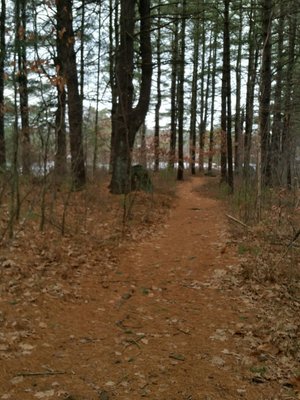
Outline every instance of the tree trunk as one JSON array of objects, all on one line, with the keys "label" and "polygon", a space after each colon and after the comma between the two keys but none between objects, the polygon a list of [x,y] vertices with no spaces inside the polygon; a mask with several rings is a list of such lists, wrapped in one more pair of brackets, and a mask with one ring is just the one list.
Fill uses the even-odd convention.
[{"label": "tree trunk", "polygon": [[84,99],[84,95],[85,65],[85,53],[84,55],[85,47],[85,4],[86,0],[81,0],[81,16],[80,37],[80,75],[79,73],[80,78],[79,82],[81,101],[82,99],[82,103]]},{"label": "tree trunk", "polygon": [[160,131],[160,121],[159,123],[160,115],[160,109],[162,100],[161,89],[161,77],[162,73],[161,66],[161,29],[160,25],[161,17],[160,3],[158,6],[158,12],[157,19],[158,23],[157,34],[156,44],[157,58],[157,98],[155,108],[155,118],[154,141],[154,154],[155,160],[154,167],[154,171],[159,171],[159,155],[160,139],[159,135]]},{"label": "tree trunk", "polygon": [[[291,134],[291,130],[292,110],[295,106],[292,102],[293,95],[293,87],[296,81],[294,81],[295,58],[296,56],[295,51],[296,41],[297,17],[293,15],[289,17],[288,42],[288,62],[286,74],[286,84],[284,98],[284,125],[282,139],[282,148],[283,168],[285,172],[286,176],[286,183],[288,188],[292,188],[292,178],[291,163],[293,142]],[[293,6],[296,7],[296,2],[293,2]],[[292,116],[295,122],[295,115]],[[297,89],[295,94],[298,94]]]},{"label": "tree trunk", "polygon": [[[178,115],[177,108],[177,89],[178,67],[178,55],[179,49],[178,45],[179,31],[179,21],[177,16],[174,23],[172,45],[171,68],[172,69],[171,74],[171,112],[170,135],[170,144],[169,167],[170,169],[174,169],[174,165],[176,157],[177,130],[177,119]],[[177,14],[178,3],[176,1],[175,5]]]},{"label": "tree trunk", "polygon": [[[66,85],[65,76],[63,62],[62,62],[64,47],[62,46],[62,42],[57,34],[56,42],[57,56],[55,60],[56,71],[57,103],[57,108],[55,116],[55,125],[56,143],[55,166],[55,177],[59,180],[66,175],[67,169],[67,154],[66,131],[66,123],[65,119],[66,115],[66,98],[65,83]],[[63,27],[61,26],[57,26],[57,31]]]},{"label": "tree trunk", "polygon": [[224,12],[224,67],[226,95],[227,109],[227,156],[228,172],[227,181],[231,191],[232,193],[234,189],[233,164],[233,160],[232,137],[232,123],[231,100],[231,74],[230,51],[230,29],[229,25],[230,23],[229,18],[229,14],[230,0],[224,0],[225,9]]},{"label": "tree trunk", "polygon": [[272,130],[271,143],[271,164],[272,184],[276,185],[281,183],[280,158],[280,145],[282,133],[282,112],[283,114],[282,105],[282,88],[283,73],[284,61],[283,56],[284,34],[284,22],[285,18],[284,11],[284,4],[282,1],[280,4],[280,13],[278,22],[277,51],[277,56],[275,81],[274,100],[274,109]]},{"label": "tree trunk", "polygon": [[[66,175],[67,169],[67,161],[66,132],[66,125],[65,121],[66,109],[66,94],[65,89],[63,84],[57,84],[57,99],[58,103],[55,118],[56,147],[55,160],[55,171],[56,179],[60,180],[60,179]],[[58,78],[62,78],[62,76],[58,74]]]},{"label": "tree trunk", "polygon": [[182,15],[181,24],[180,47],[180,59],[178,77],[178,161],[177,180],[183,180],[184,166],[184,111],[184,87],[185,65],[185,39],[186,17],[186,0],[182,0]]},{"label": "tree trunk", "polygon": [[217,23],[214,29],[213,54],[212,65],[212,81],[211,85],[212,87],[211,92],[212,90],[211,97],[210,123],[209,142],[209,151],[208,168],[208,172],[212,172],[213,155],[214,147],[214,121],[215,103],[216,81],[217,58],[217,38],[218,36]]},{"label": "tree trunk", "polygon": [[6,25],[5,23],[6,19],[6,0],[1,0],[0,28],[0,170],[6,168],[6,160],[5,137],[5,132],[4,119],[5,111],[4,106],[5,108],[4,101],[4,72],[6,53],[6,39],[5,41]]},{"label": "tree trunk", "polygon": [[261,66],[260,94],[259,109],[259,132],[261,140],[261,164],[262,184],[270,184],[270,163],[270,117],[271,83],[272,75],[271,66],[271,54],[272,46],[271,41],[273,10],[273,0],[262,0],[262,30],[263,34],[262,39],[263,46]]},{"label": "tree trunk", "polygon": [[[205,13],[204,2],[201,3],[203,8],[202,13],[202,19],[203,17],[201,40],[202,40],[201,49],[202,54],[201,55],[201,72],[200,95],[200,113],[199,136],[199,171],[202,172],[204,171],[204,155],[205,135],[206,127],[205,114],[207,117],[207,104],[205,90],[205,83],[206,61],[206,48],[207,50],[206,41],[206,32],[205,17]],[[209,80],[209,74],[208,77]]]},{"label": "tree trunk", "polygon": [[196,130],[197,112],[197,108],[198,88],[197,90],[198,80],[199,54],[200,32],[199,26],[200,20],[195,18],[193,29],[194,34],[193,37],[194,38],[193,43],[193,62],[192,85],[191,92],[192,98],[191,96],[190,125],[190,164],[192,176],[196,174],[195,161],[196,163]]},{"label": "tree trunk", "polygon": [[114,152],[115,142],[116,122],[117,100],[117,94],[116,71],[116,52],[119,45],[119,2],[116,0],[109,0],[109,72],[111,92],[111,126],[112,124],[111,134],[110,162],[109,167],[111,172],[113,167]]},{"label": "tree trunk", "polygon": [[211,34],[209,48],[210,48],[209,53],[208,65],[207,70],[206,85],[204,99],[204,110],[203,119],[201,120],[200,127],[200,137],[201,139],[200,146],[201,164],[199,161],[199,166],[201,165],[201,167],[203,171],[204,169],[204,163],[205,147],[206,131],[208,115],[208,110],[209,106],[208,101],[210,93],[211,88],[210,87],[211,74],[212,52],[213,51],[212,46],[212,36]]},{"label": "tree trunk", "polygon": [[21,128],[22,172],[25,176],[31,173],[31,160],[30,137],[29,117],[28,96],[27,58],[26,39],[26,25],[27,19],[26,12],[27,0],[17,0],[15,4],[16,30],[16,38],[18,58],[18,74],[19,94],[20,104]]},{"label": "tree trunk", "polygon": [[59,0],[56,2],[57,8],[57,33],[62,51],[61,58],[64,76],[68,91],[68,98],[67,96],[70,134],[71,165],[73,189],[79,189],[85,184],[86,180],[82,135],[82,116],[83,112],[82,105],[82,99],[79,92],[79,86],[77,72],[76,55],[74,47],[75,36],[74,35],[72,23],[72,0]]},{"label": "tree trunk", "polygon": [[93,158],[93,163],[92,161],[93,169],[93,175],[95,178],[96,169],[97,171],[98,153],[98,146],[99,124],[99,113],[100,91],[100,73],[101,61],[100,63],[102,46],[101,37],[101,10],[102,12],[101,6],[101,2],[99,6],[98,30],[98,51],[97,56],[98,60],[97,65],[97,76],[96,81],[97,85],[96,90],[96,103],[95,118],[94,135]]},{"label": "tree trunk", "polygon": [[249,26],[248,40],[249,46],[248,58],[247,79],[246,102],[245,125],[244,148],[244,169],[243,171],[245,179],[248,181],[249,176],[250,172],[250,160],[252,136],[253,125],[254,105],[254,94],[257,74],[258,58],[259,54],[258,47],[256,44],[256,34],[255,30],[256,12],[255,10],[256,6],[256,0],[252,0],[250,9]]},{"label": "tree trunk", "polygon": [[146,170],[147,168],[147,155],[146,136],[146,126],[145,122],[141,125],[140,130],[140,153],[139,162]]},{"label": "tree trunk", "polygon": [[236,62],[236,96],[235,119],[235,132],[234,155],[234,159],[235,173],[239,174],[240,170],[241,148],[242,122],[241,109],[241,71],[242,49],[242,41],[243,19],[243,9],[244,8],[240,7],[239,16],[239,25],[238,42],[238,46]]},{"label": "tree trunk", "polygon": [[133,107],[134,88],[133,85],[134,61],[134,47],[135,25],[136,15],[134,2],[130,0],[121,0],[120,33],[120,45],[117,51],[117,67],[116,71],[117,79],[118,100],[115,124],[114,154],[112,176],[110,187],[111,192],[115,194],[127,193],[130,189],[131,154],[138,129],[144,121],[149,105],[151,88],[152,66],[152,58],[150,34],[151,27],[150,4],[150,0],[139,0],[140,35],[141,74],[140,95],[136,107]]}]

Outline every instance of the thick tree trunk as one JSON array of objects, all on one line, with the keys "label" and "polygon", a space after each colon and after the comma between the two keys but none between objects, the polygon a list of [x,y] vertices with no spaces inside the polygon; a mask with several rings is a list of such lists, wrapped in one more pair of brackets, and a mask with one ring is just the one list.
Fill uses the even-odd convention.
[{"label": "thick tree trunk", "polygon": [[118,101],[116,112],[114,140],[112,177],[110,185],[111,192],[115,194],[127,193],[130,189],[131,154],[138,129],[144,121],[149,105],[151,88],[152,66],[152,59],[150,33],[151,24],[150,7],[150,0],[139,0],[140,37],[141,72],[140,95],[137,105],[133,109],[133,99],[134,91],[133,84],[134,62],[134,34],[136,14],[134,1],[129,0],[121,0],[120,33],[120,45],[117,52],[117,67],[116,71],[117,79]]},{"label": "thick tree trunk", "polygon": [[6,27],[5,23],[6,17],[6,0],[1,0],[0,28],[0,169],[5,168],[6,164],[5,136],[4,115],[5,115],[4,104],[4,71],[6,52],[6,39],[5,41]]},{"label": "thick tree trunk", "polygon": [[74,189],[80,189],[85,183],[86,179],[82,135],[82,116],[83,112],[82,105],[82,99],[79,92],[79,86],[77,72],[76,56],[74,46],[75,37],[74,35],[72,23],[72,0],[59,0],[56,2],[57,6],[57,33],[61,48],[62,48],[61,60],[63,68],[64,78],[68,91],[68,98],[67,96],[70,134],[71,165],[73,185]]}]

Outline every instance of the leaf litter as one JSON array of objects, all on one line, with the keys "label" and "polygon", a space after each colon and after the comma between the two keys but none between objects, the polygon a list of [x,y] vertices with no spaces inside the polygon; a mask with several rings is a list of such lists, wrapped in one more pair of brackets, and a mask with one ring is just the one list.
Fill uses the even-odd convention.
[{"label": "leaf litter", "polygon": [[[0,270],[1,311],[0,316],[0,359],[4,369],[0,380],[1,398],[26,400],[34,398],[95,399],[176,398],[205,399],[223,399],[222,391],[228,392],[228,398],[267,399],[299,398],[299,369],[297,343],[300,321],[294,318],[300,304],[294,292],[288,291],[280,285],[261,285],[256,279],[244,280],[243,271],[235,254],[234,240],[227,231],[223,210],[201,179],[185,183],[179,190],[178,198],[172,206],[169,198],[150,200],[145,194],[137,195],[133,218],[125,228],[121,226],[119,205],[113,203],[107,213],[94,209],[90,226],[61,238],[55,230],[41,234],[32,223],[31,229],[3,246]],[[199,230],[203,230],[197,251],[191,242]],[[202,211],[193,211],[201,204],[206,217],[201,223]],[[145,212],[145,203],[152,205]],[[56,371],[57,381],[51,380]]]}]

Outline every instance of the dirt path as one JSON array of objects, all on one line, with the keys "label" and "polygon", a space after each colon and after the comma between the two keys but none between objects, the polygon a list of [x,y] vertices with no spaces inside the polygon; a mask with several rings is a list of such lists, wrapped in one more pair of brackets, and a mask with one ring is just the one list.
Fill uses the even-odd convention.
[{"label": "dirt path", "polygon": [[[204,185],[206,181],[202,178],[196,178],[178,185],[178,199],[166,225],[150,240],[120,251],[120,262],[108,265],[105,274],[97,270],[95,254],[91,263],[87,257],[86,275],[74,283],[78,288],[78,301],[72,297],[61,301],[50,297],[41,304],[32,303],[30,320],[35,322],[35,328],[24,340],[19,355],[2,357],[0,368],[0,399],[26,400],[40,398],[78,400],[90,400],[95,399],[138,400],[145,398],[156,400],[204,400],[233,399],[264,400],[281,398],[276,383],[260,383],[249,370],[256,360],[250,358],[251,345],[241,339],[243,321],[253,318],[256,313],[235,296],[239,295],[222,289],[218,282],[226,269],[238,262],[227,231],[227,222],[221,203],[210,196]],[[27,331],[21,326],[18,331]]]}]

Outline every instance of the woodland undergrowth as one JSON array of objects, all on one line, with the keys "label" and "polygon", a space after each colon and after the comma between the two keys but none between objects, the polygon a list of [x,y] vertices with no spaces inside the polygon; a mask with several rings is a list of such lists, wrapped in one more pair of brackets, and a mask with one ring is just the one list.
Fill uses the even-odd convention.
[{"label": "woodland undergrowth", "polygon": [[[155,213],[161,207],[169,207],[171,197],[174,193],[176,187],[171,182],[170,178],[161,174],[154,177],[155,189],[153,193],[133,192],[127,195],[114,196],[110,194],[108,189],[109,177],[107,173],[99,173],[80,191],[72,191],[70,183],[67,181],[57,184],[52,179],[22,178],[18,185],[18,199],[15,195],[13,216],[10,215],[11,199],[11,186],[5,177],[2,177],[0,192],[1,217],[0,226],[0,239],[3,244],[8,238],[8,226],[11,218],[13,222],[13,239],[16,240],[21,235],[27,235],[31,230],[43,232],[53,232],[58,235],[70,235],[74,238],[80,234],[92,236],[96,235],[98,239],[105,236],[110,229],[113,236],[124,230],[120,225],[126,225],[126,231],[137,229],[141,222],[150,222],[156,218]],[[126,214],[125,221],[122,215]]]},{"label": "woodland undergrowth", "polygon": [[[118,256],[119,249],[125,245],[132,245],[136,242],[142,240],[155,233],[155,227],[165,220],[172,205],[172,198],[175,187],[170,177],[158,175],[153,177],[155,188],[154,193],[134,192],[128,195],[111,195],[108,188],[109,178],[108,173],[100,173],[90,181],[82,191],[71,191],[68,182],[61,183],[59,186],[50,181],[45,181],[34,179],[22,179],[19,184],[20,211],[13,214],[13,224],[11,228],[11,196],[10,185],[3,181],[0,200],[1,206],[0,235],[1,257],[0,261],[4,268],[2,272],[9,271],[10,276],[14,275],[12,266],[22,265],[22,272],[29,276],[35,273],[35,267],[40,268],[40,264],[50,265],[56,269],[61,268],[57,275],[72,274],[73,269],[79,268],[82,263],[86,262],[95,255],[101,254],[101,260],[94,263],[101,269],[103,265],[107,265]],[[19,268],[16,268],[16,275],[19,275]],[[17,281],[21,284],[21,278]],[[28,266],[29,270],[25,271]]]},{"label": "woodland undergrowth", "polygon": [[266,189],[263,196],[261,215],[261,221],[256,219],[257,212],[256,208],[257,204],[255,192],[245,193],[245,187],[236,187],[236,193],[230,197],[229,205],[232,214],[237,220],[231,219],[232,233],[240,260],[240,264],[234,277],[228,280],[230,286],[234,286],[243,292],[246,302],[250,302],[256,311],[256,326],[250,325],[248,330],[257,338],[257,347],[266,358],[269,367],[269,371],[273,371],[270,378],[283,380],[288,377],[292,389],[294,379],[299,385],[300,377],[299,363],[300,359],[300,322],[299,318],[300,308],[300,207],[299,190],[275,189]]}]

